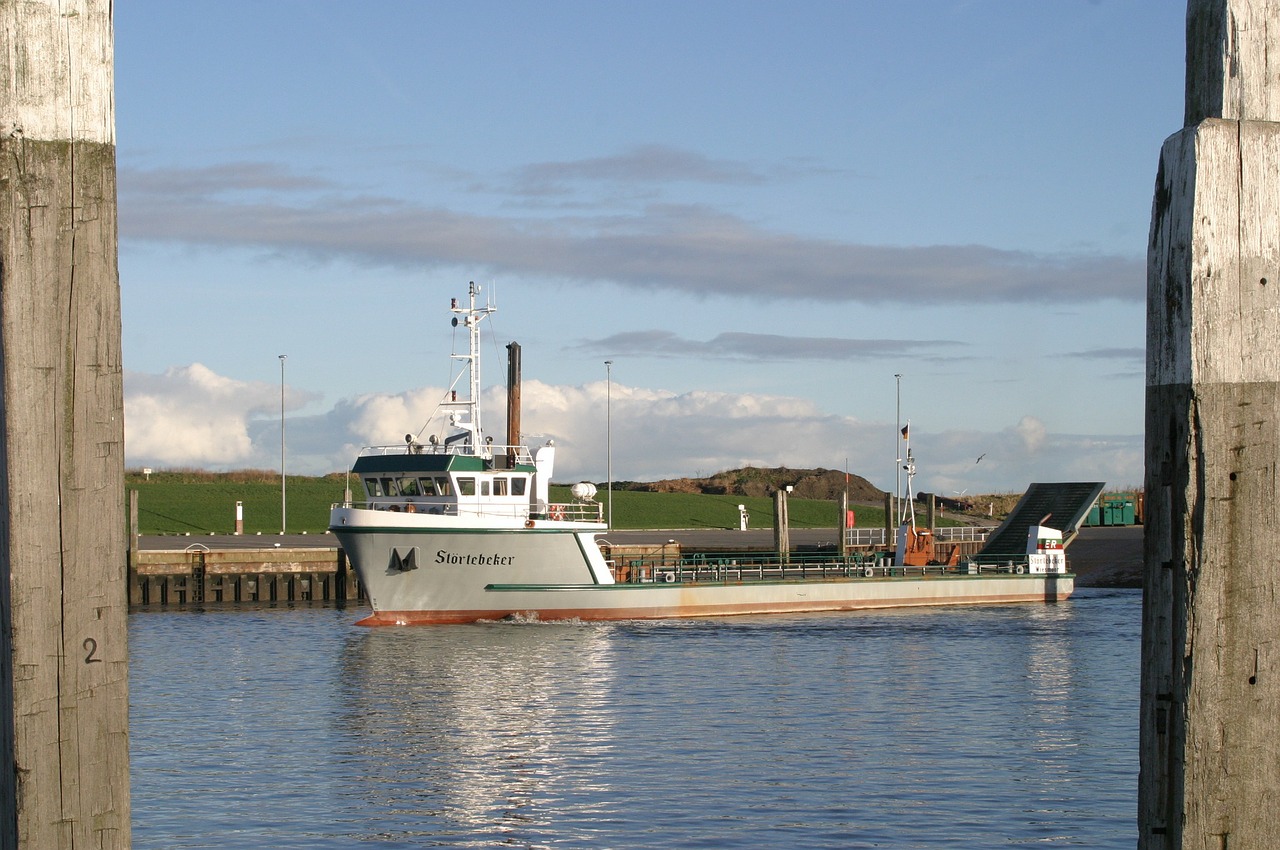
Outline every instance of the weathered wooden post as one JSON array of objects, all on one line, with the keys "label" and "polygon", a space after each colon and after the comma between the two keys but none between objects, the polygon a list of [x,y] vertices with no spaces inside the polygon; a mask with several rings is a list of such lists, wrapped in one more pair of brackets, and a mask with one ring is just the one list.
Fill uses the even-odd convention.
[{"label": "weathered wooden post", "polygon": [[122,372],[116,230],[112,8],[109,0],[0,0],[0,99],[0,342],[0,848],[126,848],[130,839]]},{"label": "weathered wooden post", "polygon": [[788,493],[786,488],[782,487],[775,492],[774,501],[774,519],[773,526],[775,547],[779,554],[780,564],[785,567],[790,561],[790,548],[788,502]]},{"label": "weathered wooden post", "polygon": [[1190,0],[1188,5],[1185,127],[1163,145],[1155,187],[1148,261],[1145,562],[1140,736],[1139,847],[1227,849],[1275,847],[1274,813],[1280,797],[1280,474],[1280,62],[1280,0]]},{"label": "weathered wooden post", "polygon": [[839,535],[838,546],[838,552],[843,559],[848,553],[848,542],[851,525],[849,515],[849,496],[847,492],[842,492],[839,500],[838,509],[839,513],[837,527]]},{"label": "weathered wooden post", "polygon": [[885,546],[891,550],[895,547],[897,499],[894,494],[886,493],[885,500],[884,528],[885,532]]}]

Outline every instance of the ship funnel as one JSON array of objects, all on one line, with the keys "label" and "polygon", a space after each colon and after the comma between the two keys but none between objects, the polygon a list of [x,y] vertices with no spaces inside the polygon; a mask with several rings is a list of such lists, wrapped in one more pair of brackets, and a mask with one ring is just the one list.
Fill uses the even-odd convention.
[{"label": "ship funnel", "polygon": [[[508,351],[507,412],[507,446],[514,447],[521,445],[521,346],[516,342],[512,342],[506,346]],[[515,463],[514,450],[512,447],[510,460]]]}]

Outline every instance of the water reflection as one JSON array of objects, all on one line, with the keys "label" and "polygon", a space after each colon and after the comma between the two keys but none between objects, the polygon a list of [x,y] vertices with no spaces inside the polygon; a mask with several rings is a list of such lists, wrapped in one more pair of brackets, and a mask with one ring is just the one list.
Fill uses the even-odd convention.
[{"label": "water reflection", "polygon": [[611,747],[615,716],[608,699],[616,673],[611,626],[503,623],[454,628],[365,630],[349,638],[343,657],[340,722],[351,729],[354,781],[350,792],[372,811],[380,811],[389,798],[396,803],[376,832],[384,836],[396,830],[396,822],[442,820],[450,830],[469,830],[478,841],[547,825],[548,813],[569,805],[584,811],[606,808],[611,791],[598,766]]},{"label": "water reflection", "polygon": [[504,623],[442,628],[370,629],[352,627],[353,615],[332,610],[147,614],[131,617],[131,745],[135,848],[346,848],[355,846],[677,847],[971,848],[1016,843],[1128,848],[1134,846],[1139,595],[1082,595],[1068,604],[872,612],[708,621],[601,624]]}]

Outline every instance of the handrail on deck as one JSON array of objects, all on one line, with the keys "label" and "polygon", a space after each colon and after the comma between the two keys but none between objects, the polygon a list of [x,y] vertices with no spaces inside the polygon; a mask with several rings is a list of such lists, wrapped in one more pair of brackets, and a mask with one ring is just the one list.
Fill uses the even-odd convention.
[{"label": "handrail on deck", "polygon": [[785,561],[775,552],[700,552],[676,558],[667,557],[662,554],[627,559],[609,563],[619,583],[662,583],[859,578],[908,578],[1027,573],[1026,559],[967,559],[957,564],[933,564],[922,566],[902,566],[892,564],[891,556],[884,551],[852,552],[845,555],[791,552]]},{"label": "handrail on deck", "polygon": [[530,516],[536,518],[543,518],[598,522],[603,521],[603,503],[591,502],[552,503],[547,505],[546,513],[531,513]]},{"label": "handrail on deck", "polygon": [[[934,542],[984,542],[993,530],[990,526],[942,526],[932,529]],[[846,529],[845,540],[847,546],[886,546],[886,530],[882,527],[856,527]]]},{"label": "handrail on deck", "polygon": [[357,509],[417,513],[450,516],[464,515],[468,516],[517,517],[521,518],[597,522],[603,522],[603,504],[596,502],[550,503],[544,511],[535,511],[525,503],[500,506],[487,506],[482,503],[466,504],[467,509],[460,512],[457,502],[442,503],[391,497],[377,501],[367,500],[351,500],[332,503],[331,509]]},{"label": "handrail on deck", "polygon": [[514,455],[517,463],[533,465],[534,459],[529,446],[515,445],[485,444],[477,453],[471,446],[445,443],[427,444],[415,442],[398,444],[366,446],[360,450],[360,456],[415,455],[447,455],[478,456],[490,460],[493,456]]}]

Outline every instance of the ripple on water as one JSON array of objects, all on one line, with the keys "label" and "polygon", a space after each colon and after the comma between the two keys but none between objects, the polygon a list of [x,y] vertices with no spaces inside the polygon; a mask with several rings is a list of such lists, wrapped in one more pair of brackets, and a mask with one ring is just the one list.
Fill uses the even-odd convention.
[{"label": "ripple on water", "polygon": [[138,613],[131,617],[131,744],[135,848],[421,846],[966,848],[1005,845],[1132,847],[1134,843],[1140,595],[1133,591],[1081,592],[1070,603],[721,620],[618,623],[500,623],[434,628],[357,629],[358,613],[321,608]]}]

